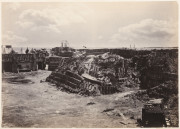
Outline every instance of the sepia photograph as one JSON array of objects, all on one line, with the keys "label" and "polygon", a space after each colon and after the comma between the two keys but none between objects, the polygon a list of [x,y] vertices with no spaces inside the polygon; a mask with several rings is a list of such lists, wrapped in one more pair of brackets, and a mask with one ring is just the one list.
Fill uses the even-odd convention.
[{"label": "sepia photograph", "polygon": [[148,128],[160,128],[179,127],[179,114],[178,69],[178,1],[107,1],[65,2],[61,1],[57,2],[47,2],[1,2],[1,67],[1,112],[1,128]]}]

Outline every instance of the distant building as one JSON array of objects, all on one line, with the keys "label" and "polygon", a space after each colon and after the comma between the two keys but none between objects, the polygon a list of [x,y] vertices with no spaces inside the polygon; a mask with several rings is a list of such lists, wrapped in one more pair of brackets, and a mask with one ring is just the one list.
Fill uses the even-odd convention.
[{"label": "distant building", "polygon": [[62,41],[61,46],[62,47],[58,47],[52,48],[51,52],[52,54],[52,55],[64,57],[72,57],[74,52],[74,48],[73,50],[70,46],[69,48],[69,43],[65,40],[66,41]]},{"label": "distant building", "polygon": [[2,45],[2,52],[3,54],[7,54],[11,53],[12,49],[13,50],[11,45]]}]

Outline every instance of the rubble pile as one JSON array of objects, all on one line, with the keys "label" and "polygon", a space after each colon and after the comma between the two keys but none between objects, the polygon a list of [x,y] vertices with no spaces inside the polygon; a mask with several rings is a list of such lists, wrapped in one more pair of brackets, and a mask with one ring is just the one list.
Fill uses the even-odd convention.
[{"label": "rubble pile", "polygon": [[106,54],[95,56],[87,56],[75,57],[69,58],[65,60],[61,60],[57,69],[54,71],[52,73],[49,77],[47,77],[46,81],[51,82],[62,88],[74,93],[78,93],[84,95],[92,95],[107,94],[111,94],[122,90],[121,84],[127,83],[127,77],[128,61],[124,59],[124,58],[117,55],[113,55],[108,53],[104,53]]},{"label": "rubble pile", "polygon": [[[112,54],[110,54],[109,52],[104,54],[96,56],[94,59],[94,65],[99,68],[98,74],[98,78],[101,80],[104,80],[104,78],[100,78],[103,77],[105,77],[105,80],[111,81],[110,82],[114,85],[119,85],[119,83],[124,83],[129,75],[128,71],[129,67],[129,60],[122,57],[118,55]],[[95,71],[90,71],[90,75],[91,73],[97,73],[96,68]]]}]

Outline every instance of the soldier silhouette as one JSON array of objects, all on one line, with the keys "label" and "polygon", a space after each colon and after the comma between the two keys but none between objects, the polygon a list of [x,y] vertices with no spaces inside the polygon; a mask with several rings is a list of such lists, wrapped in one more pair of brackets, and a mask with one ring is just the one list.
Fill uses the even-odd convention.
[{"label": "soldier silhouette", "polygon": [[26,52],[27,55],[29,53],[29,49],[27,48],[25,52]]}]

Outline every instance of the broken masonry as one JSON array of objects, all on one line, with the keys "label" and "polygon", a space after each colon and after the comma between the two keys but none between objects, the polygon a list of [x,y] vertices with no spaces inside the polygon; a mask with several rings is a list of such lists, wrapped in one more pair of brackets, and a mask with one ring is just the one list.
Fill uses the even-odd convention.
[{"label": "broken masonry", "polygon": [[86,57],[86,56],[66,58],[62,57],[58,57],[59,62],[58,66],[46,80],[47,81],[56,84],[57,87],[61,87],[71,92],[76,93],[88,95],[113,94],[112,93],[118,92],[118,80],[122,80],[122,76],[123,77],[127,76],[128,61],[122,57],[119,56],[114,54],[107,53],[100,55],[96,56],[92,56]]}]

